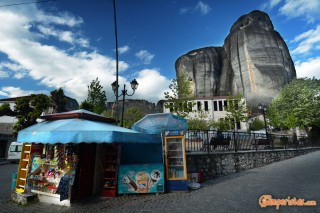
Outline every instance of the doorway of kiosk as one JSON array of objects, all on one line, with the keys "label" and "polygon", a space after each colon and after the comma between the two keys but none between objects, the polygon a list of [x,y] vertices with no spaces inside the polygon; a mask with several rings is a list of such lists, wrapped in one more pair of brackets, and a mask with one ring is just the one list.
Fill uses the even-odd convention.
[{"label": "doorway of kiosk", "polygon": [[83,200],[81,199],[87,198],[93,195],[94,181],[96,152],[97,144],[95,143],[79,143],[79,154],[80,158],[79,160],[79,164],[76,171],[76,176],[74,184],[72,188],[72,191],[71,202],[76,201]]}]

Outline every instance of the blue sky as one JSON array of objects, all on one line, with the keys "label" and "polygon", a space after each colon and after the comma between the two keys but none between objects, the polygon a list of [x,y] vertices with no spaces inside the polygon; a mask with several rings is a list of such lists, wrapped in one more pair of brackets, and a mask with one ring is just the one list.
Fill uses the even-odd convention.
[{"label": "blue sky", "polygon": [[[194,0],[117,0],[117,18],[119,50],[119,79],[121,87],[125,84],[129,87],[129,82],[135,78],[139,82],[139,86],[133,98],[144,99],[155,103],[159,100],[164,98],[164,94],[175,75],[174,63],[178,57],[194,49],[210,46],[222,46],[233,23],[241,16],[255,10],[261,10],[269,14],[275,28],[287,43],[296,68],[298,77],[315,77],[320,79],[320,0],[226,0],[222,1]],[[114,96],[110,85],[115,79],[115,42],[112,0],[58,0],[33,4],[28,4],[6,7],[0,7],[0,99],[38,93],[48,94],[56,88],[62,87],[67,95],[76,99],[80,102],[87,97],[87,87],[93,79],[98,77],[107,92],[108,101],[114,100]],[[10,4],[32,2],[32,0],[0,0],[0,6]]]}]

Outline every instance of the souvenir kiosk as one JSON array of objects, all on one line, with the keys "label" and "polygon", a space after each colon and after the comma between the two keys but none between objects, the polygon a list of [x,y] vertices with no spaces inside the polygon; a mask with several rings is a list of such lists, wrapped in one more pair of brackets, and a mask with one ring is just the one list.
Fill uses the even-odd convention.
[{"label": "souvenir kiosk", "polygon": [[[28,193],[32,193],[36,194],[41,202],[70,206],[70,202],[94,195],[99,194],[103,196],[115,196],[118,188],[118,167],[121,163],[122,159],[127,162],[143,152],[147,153],[150,148],[149,156],[152,164],[157,162],[161,165],[139,170],[146,165],[138,164],[142,162],[135,162],[135,169],[128,169],[126,174],[130,174],[130,180],[135,178],[136,185],[131,183],[137,192],[143,192],[143,185],[152,191],[151,183],[160,192],[163,176],[163,165],[161,161],[159,163],[159,157],[152,157],[158,152],[157,149],[153,149],[152,145],[157,144],[161,147],[161,139],[158,135],[150,134],[145,134],[132,130],[116,126],[114,120],[96,114],[85,110],[78,110],[69,112],[54,114],[40,117],[46,120],[18,132],[18,141],[24,144],[18,170],[17,182],[15,192],[19,194]],[[136,151],[136,147],[141,147],[142,152]],[[152,177],[158,178],[154,184]],[[148,183],[141,181],[146,181],[146,176],[148,176]],[[130,157],[121,157],[121,152],[123,156],[132,156]],[[148,175],[140,173],[145,171]],[[132,171],[136,172],[134,177]],[[147,147],[143,148],[144,143]]]},{"label": "souvenir kiosk", "polygon": [[166,187],[167,191],[188,191],[186,156],[184,134],[188,128],[186,119],[174,115],[170,113],[158,113],[156,114],[151,114],[147,115],[142,119],[133,125],[131,129],[144,133],[160,134],[162,137],[163,145],[162,143],[164,160],[166,171]]}]

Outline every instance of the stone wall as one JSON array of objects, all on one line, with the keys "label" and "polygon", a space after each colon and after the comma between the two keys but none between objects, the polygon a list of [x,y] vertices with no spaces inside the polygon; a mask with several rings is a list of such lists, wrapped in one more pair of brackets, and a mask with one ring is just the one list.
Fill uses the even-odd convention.
[{"label": "stone wall", "polygon": [[237,152],[205,153],[187,153],[187,159],[188,171],[201,171],[203,174],[203,179],[208,180],[216,177],[223,176],[266,165],[275,162],[291,158],[309,153],[315,151],[320,150],[320,148],[305,148],[307,149],[284,150],[275,150],[251,151]]}]

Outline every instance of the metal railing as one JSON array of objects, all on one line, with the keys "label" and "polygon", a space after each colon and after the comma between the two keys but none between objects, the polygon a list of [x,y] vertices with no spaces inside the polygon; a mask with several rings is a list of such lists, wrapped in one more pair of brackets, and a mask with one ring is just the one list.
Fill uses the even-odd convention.
[{"label": "metal railing", "polygon": [[207,153],[218,151],[231,151],[256,150],[281,149],[300,148],[313,147],[313,144],[309,143],[308,138],[303,136],[297,137],[292,136],[294,135],[276,134],[272,134],[268,133],[268,139],[266,134],[260,133],[237,132],[229,131],[223,131],[219,132],[215,130],[188,130],[185,135],[186,147],[186,152],[209,152]]}]

